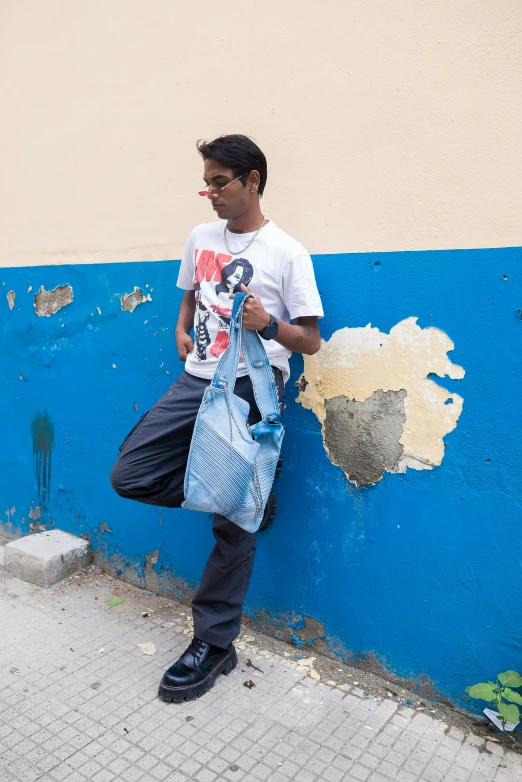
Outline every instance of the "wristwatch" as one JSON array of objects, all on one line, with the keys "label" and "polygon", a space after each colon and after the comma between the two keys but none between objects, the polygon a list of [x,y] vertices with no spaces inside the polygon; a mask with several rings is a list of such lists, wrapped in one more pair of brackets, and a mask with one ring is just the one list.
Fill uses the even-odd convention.
[{"label": "wristwatch", "polygon": [[278,320],[274,316],[270,314],[270,320],[268,325],[262,330],[258,331],[260,337],[266,340],[270,340],[274,339],[277,335],[279,327]]}]

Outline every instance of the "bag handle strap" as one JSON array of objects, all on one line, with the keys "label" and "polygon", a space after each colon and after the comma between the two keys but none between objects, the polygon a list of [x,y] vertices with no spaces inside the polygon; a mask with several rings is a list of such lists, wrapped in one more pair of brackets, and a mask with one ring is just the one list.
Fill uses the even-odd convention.
[{"label": "bag handle strap", "polygon": [[264,421],[268,423],[280,423],[279,402],[274,374],[261,338],[257,332],[242,327],[242,347],[246,368],[251,379],[256,403]]},{"label": "bag handle strap", "polygon": [[230,325],[230,344],[222,356],[216,369],[212,383],[214,387],[225,387],[233,393],[235,388],[240,349],[242,349],[246,367],[252,382],[256,403],[262,416],[263,421],[279,423],[280,419],[279,408],[279,402],[274,375],[263,344],[257,332],[247,329],[242,326],[243,309],[245,301],[251,294],[242,292],[235,293]]},{"label": "bag handle strap", "polygon": [[229,338],[230,339],[228,347],[222,355],[215,371],[212,383],[213,387],[227,387],[233,392],[235,387],[239,357],[240,345],[241,341],[240,337],[242,325],[242,312],[245,300],[251,294],[241,293],[237,293],[234,297],[230,323]]}]

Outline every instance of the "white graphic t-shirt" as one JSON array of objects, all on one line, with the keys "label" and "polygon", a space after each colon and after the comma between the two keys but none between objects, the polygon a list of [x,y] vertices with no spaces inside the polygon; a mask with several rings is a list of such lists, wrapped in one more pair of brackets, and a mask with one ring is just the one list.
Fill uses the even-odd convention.
[{"label": "white graphic t-shirt", "polygon": [[[196,307],[194,323],[194,350],[186,360],[186,371],[195,376],[212,379],[220,357],[229,344],[229,328],[233,300],[229,298],[232,293],[240,292],[242,283],[259,297],[266,311],[285,323],[303,316],[323,316],[323,310],[315,279],[311,257],[300,244],[270,221],[262,229],[249,248],[239,255],[230,256],[224,242],[225,220],[200,225],[193,230],[187,241],[176,285],[183,290],[194,290],[196,295]],[[288,360],[292,353],[272,339],[263,343],[271,364],[282,369],[285,383],[290,374]],[[227,243],[234,253],[246,246],[255,233],[235,234],[227,231]],[[244,362],[240,359],[238,377],[246,375],[247,371]]]}]

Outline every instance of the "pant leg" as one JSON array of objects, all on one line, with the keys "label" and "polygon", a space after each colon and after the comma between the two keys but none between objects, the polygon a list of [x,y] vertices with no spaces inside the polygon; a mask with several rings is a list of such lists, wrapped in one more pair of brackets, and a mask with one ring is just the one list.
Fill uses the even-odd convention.
[{"label": "pant leg", "polygon": [[[256,546],[256,534],[247,532],[218,513],[214,515],[213,532],[216,543],[207,562],[199,588],[192,602],[195,638],[224,649],[230,646],[240,631],[243,603],[250,581],[253,569]],[[256,404],[250,379],[246,377],[237,379],[235,393],[249,402],[251,406],[249,421],[251,425],[260,420],[260,414]],[[284,405],[284,384],[281,371],[274,367],[274,372],[280,403],[281,412]]]},{"label": "pant leg", "polygon": [[175,382],[153,407],[138,423],[125,440],[110,476],[113,487],[120,496],[148,504],[166,507],[179,507],[184,498],[183,492],[185,472],[194,425],[204,392],[209,381],[183,372]]}]

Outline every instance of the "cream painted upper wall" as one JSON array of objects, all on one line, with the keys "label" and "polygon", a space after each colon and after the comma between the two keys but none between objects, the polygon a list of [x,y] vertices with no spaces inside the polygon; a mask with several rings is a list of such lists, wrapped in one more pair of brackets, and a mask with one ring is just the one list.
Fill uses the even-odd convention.
[{"label": "cream painted upper wall", "polygon": [[519,0],[316,0],[214,3],[172,0],[5,0],[0,5],[1,150],[3,159],[0,186],[0,265],[13,265],[179,258],[187,235],[195,224],[214,218],[207,202],[197,196],[202,168],[194,141],[229,132],[252,134],[268,156],[269,176],[263,210],[313,252],[379,251],[513,245],[522,244],[522,7]]}]

